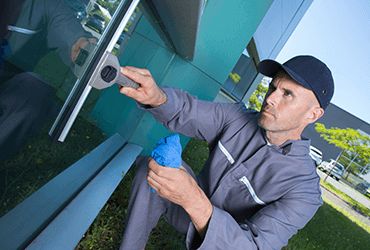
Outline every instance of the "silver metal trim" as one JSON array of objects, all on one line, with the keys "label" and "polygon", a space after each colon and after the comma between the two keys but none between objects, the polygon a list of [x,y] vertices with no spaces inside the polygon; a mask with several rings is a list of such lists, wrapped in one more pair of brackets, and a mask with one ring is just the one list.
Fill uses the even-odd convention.
[{"label": "silver metal trim", "polygon": [[90,85],[87,85],[84,90],[82,94],[72,112],[58,140],[60,142],[64,142],[64,141],[70,130],[72,126],[80,111],[92,88]]},{"label": "silver metal trim", "polygon": [[[141,0],[133,0],[125,15],[120,24],[116,30],[109,44],[108,45],[106,50],[110,52],[112,52],[113,49],[120,36],[128,22],[136,8],[140,1]],[[116,12],[112,19],[117,15],[119,14]],[[121,1],[121,3],[120,6],[122,3]]]},{"label": "silver metal trim", "polygon": [[219,140],[218,143],[218,145],[220,149],[225,155],[231,164],[233,164],[235,161],[231,155],[227,150],[222,144]]},{"label": "silver metal trim", "polygon": [[53,133],[62,116],[62,115],[65,111],[68,105],[71,100],[74,93],[75,92],[80,81],[78,78],[75,84],[68,97],[64,103],[64,104],[55,121],[52,127],[49,132],[50,137]]},{"label": "silver metal trim", "polygon": [[251,184],[247,178],[248,177],[244,176],[238,180],[242,182],[247,186],[247,187],[249,191],[256,203],[260,204],[261,205],[266,205],[266,203],[261,200],[260,199],[255,192]]}]

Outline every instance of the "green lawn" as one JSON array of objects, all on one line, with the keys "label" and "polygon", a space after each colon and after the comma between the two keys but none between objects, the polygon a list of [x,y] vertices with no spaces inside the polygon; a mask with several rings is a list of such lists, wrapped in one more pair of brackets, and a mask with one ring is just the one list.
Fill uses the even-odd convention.
[{"label": "green lawn", "polygon": [[334,193],[339,197],[344,200],[351,205],[356,208],[364,214],[370,217],[370,209],[363,205],[344,193],[340,191],[336,188],[327,182],[324,182],[322,179],[320,184],[329,190]]},{"label": "green lawn", "polygon": [[346,249],[350,250],[359,249],[369,249],[370,245],[369,233],[348,218],[331,205],[329,201],[324,200],[324,204],[318,211],[314,217],[306,226],[290,239],[289,244],[283,249],[287,250],[294,249],[300,250],[307,249]]},{"label": "green lawn", "polygon": [[[289,244],[282,249],[286,250],[325,249],[346,249],[350,250],[359,249],[370,249],[370,234],[356,223],[352,221],[336,207],[328,201],[324,200],[324,204],[318,211],[314,217],[306,226],[290,239]],[[124,227],[124,219],[125,209],[128,203],[130,186],[135,172],[133,167],[129,171],[92,225],[88,230],[76,248],[77,249],[117,249],[120,243]],[[147,250],[162,249],[180,250],[186,249],[184,236],[178,233],[169,225],[162,218],[151,234],[146,247]],[[208,150],[207,143],[197,140],[191,139],[183,152],[182,157],[193,168],[196,174],[200,171],[204,163],[208,157]]]}]

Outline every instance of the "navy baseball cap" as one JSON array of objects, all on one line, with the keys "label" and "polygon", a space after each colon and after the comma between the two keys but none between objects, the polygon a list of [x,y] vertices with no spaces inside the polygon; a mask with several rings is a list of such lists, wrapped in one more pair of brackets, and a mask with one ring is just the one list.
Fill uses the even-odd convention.
[{"label": "navy baseball cap", "polygon": [[313,91],[319,102],[321,107],[325,110],[328,105],[329,104],[334,92],[334,83],[332,75],[330,70],[325,63],[316,58],[312,56],[302,55],[304,56],[297,56],[292,58],[283,64],[277,62],[269,59],[261,61],[258,65],[258,71],[262,74],[269,77],[273,77],[279,70],[283,70],[298,83],[309,90]]}]

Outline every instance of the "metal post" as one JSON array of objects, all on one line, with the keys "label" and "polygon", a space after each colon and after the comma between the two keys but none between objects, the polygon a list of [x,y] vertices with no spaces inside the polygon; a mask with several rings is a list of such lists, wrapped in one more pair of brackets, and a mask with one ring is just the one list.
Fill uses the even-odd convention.
[{"label": "metal post", "polygon": [[360,153],[356,153],[355,157],[353,158],[347,167],[344,172],[348,171],[347,170],[354,161],[358,155]]},{"label": "metal post", "polygon": [[369,165],[370,164],[366,164],[365,168],[364,166],[360,174],[358,174],[356,180],[355,179],[354,183],[357,183],[357,179],[358,180],[360,175],[362,175],[362,173],[366,170]]},{"label": "metal post", "polygon": [[344,150],[343,148],[342,150],[336,159],[336,160],[332,167],[327,174],[323,181],[323,182],[327,182],[326,181],[331,172],[334,168],[342,154],[343,154]]}]

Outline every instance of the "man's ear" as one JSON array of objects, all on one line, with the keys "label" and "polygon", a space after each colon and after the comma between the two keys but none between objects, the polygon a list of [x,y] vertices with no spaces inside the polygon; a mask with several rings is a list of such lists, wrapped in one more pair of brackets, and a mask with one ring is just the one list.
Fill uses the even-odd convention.
[{"label": "man's ear", "polygon": [[324,114],[324,110],[320,107],[319,106],[315,106],[311,108],[308,113],[309,113],[307,118],[307,122],[310,124],[315,122],[317,120]]}]

